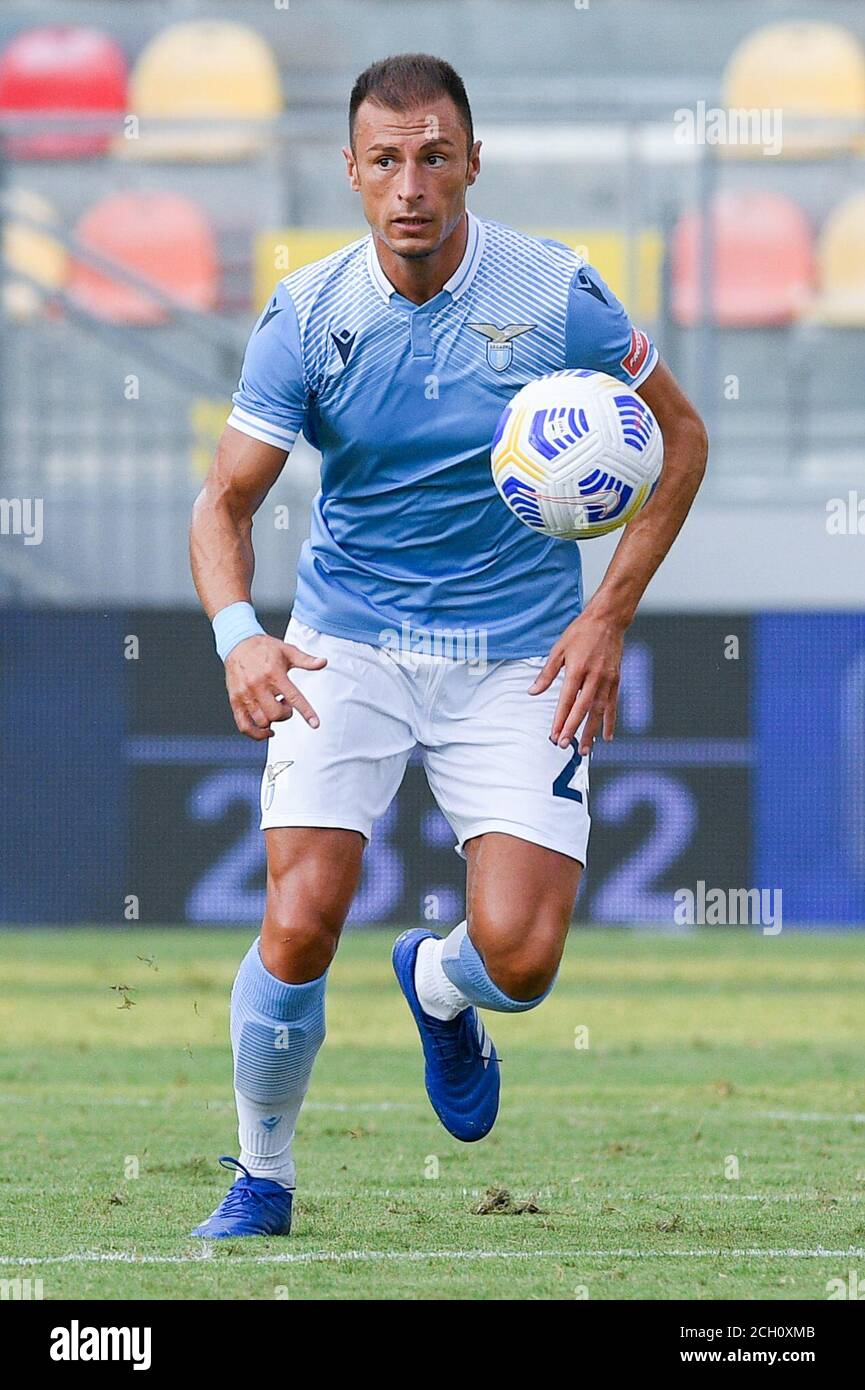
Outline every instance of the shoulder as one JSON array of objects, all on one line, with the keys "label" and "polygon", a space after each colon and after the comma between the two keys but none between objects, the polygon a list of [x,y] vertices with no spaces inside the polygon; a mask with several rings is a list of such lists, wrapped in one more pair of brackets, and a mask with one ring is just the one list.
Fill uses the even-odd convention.
[{"label": "shoulder", "polygon": [[562,282],[567,285],[583,262],[577,251],[563,242],[548,237],[526,233],[499,222],[483,219],[481,223],[485,239],[485,250],[491,262],[523,267],[535,274]]},{"label": "shoulder", "polygon": [[566,356],[568,366],[598,370],[635,386],[641,384],[654,368],[658,359],[657,349],[647,333],[633,325],[625,308],[614,292],[592,265],[584,261],[580,261],[569,288],[566,327]]},{"label": "shoulder", "polygon": [[284,301],[290,299],[302,330],[315,304],[324,299],[336,298],[343,292],[350,292],[365,269],[370,238],[368,234],[356,241],[331,253],[327,256],[288,274],[277,287],[277,296]]}]

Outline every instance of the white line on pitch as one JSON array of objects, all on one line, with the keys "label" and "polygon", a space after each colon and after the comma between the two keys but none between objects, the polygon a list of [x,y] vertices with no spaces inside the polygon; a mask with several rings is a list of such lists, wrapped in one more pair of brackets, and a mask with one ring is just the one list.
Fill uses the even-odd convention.
[{"label": "white line on pitch", "polygon": [[[347,1113],[364,1112],[386,1113],[392,1111],[412,1111],[426,1108],[420,1100],[416,1102],[397,1102],[393,1101],[373,1102],[335,1102],[313,1100],[304,1102],[304,1110]],[[99,1105],[135,1108],[147,1108],[164,1105],[189,1105],[189,1096],[129,1097],[111,1097],[99,1096]],[[0,1096],[0,1105],[13,1104],[45,1104],[49,1097],[43,1093],[39,1095],[14,1094]],[[91,1093],[72,1096],[67,1093],[50,1097],[51,1104],[63,1103],[89,1107],[93,1102]],[[227,1099],[199,1098],[194,1102],[213,1110],[233,1109],[233,1103]]]},{"label": "white line on pitch", "polygon": [[[787,1110],[751,1110],[745,1105],[737,1109],[734,1101],[728,1110],[725,1104],[725,1118],[734,1117],[741,1122],[753,1120],[835,1124],[845,1122],[865,1125],[865,1112],[799,1112]],[[369,1113],[407,1112],[427,1109],[423,1102],[373,1101],[346,1102],[342,1101],[309,1100],[304,1103],[304,1112]],[[68,1092],[51,1097],[41,1092],[37,1094],[0,1094],[0,1104],[44,1104],[50,1099],[52,1104],[73,1104],[88,1106],[92,1104],[91,1093],[71,1097]],[[146,1108],[164,1105],[190,1105],[190,1096],[135,1097],[99,1097],[100,1106]],[[693,1109],[670,1108],[653,1105],[632,1110],[632,1116],[658,1116],[689,1121],[698,1115],[705,1121],[706,1115],[696,1103]],[[611,1112],[608,1108],[568,1106],[562,1109],[561,1117],[609,1118]],[[211,1110],[220,1110],[234,1108],[228,1098],[193,1098],[195,1103]],[[536,1114],[534,1110],[518,1104],[509,1107],[508,1114],[514,1117]]]},{"label": "white line on pitch", "polygon": [[859,1124],[865,1123],[865,1113],[857,1112],[842,1114],[834,1114],[830,1112],[797,1112],[780,1110],[782,1111],[768,1111],[752,1112],[755,1118],[760,1118],[796,1122],[828,1123],[840,1121],[848,1121]]},{"label": "white line on pitch", "polygon": [[[823,1203],[827,1205],[858,1204],[865,1202],[865,1194],[851,1193],[832,1194],[819,1192],[750,1194],[732,1193],[652,1193],[582,1190],[577,1185],[552,1187],[547,1184],[530,1190],[512,1190],[514,1201],[531,1199],[544,1201],[562,1198],[576,1199],[585,1203],[600,1202],[615,1204],[619,1202],[640,1202],[673,1206],[689,1203],[754,1202],[765,1203]],[[487,1189],[480,1187],[468,1189],[463,1185],[438,1181],[435,1186],[435,1196],[440,1200],[450,1200],[456,1197],[483,1197]],[[413,1200],[418,1196],[416,1187],[395,1187],[385,1189],[366,1189],[365,1195],[372,1198]],[[346,1200],[350,1188],[325,1188],[311,1186],[303,1188],[303,1197],[312,1200]],[[3,1183],[2,1192],[8,1196],[35,1192],[34,1182],[24,1183]]]},{"label": "white line on pitch", "polygon": [[[555,1200],[559,1198],[573,1198],[589,1203],[595,1201],[612,1203],[628,1201],[674,1205],[705,1202],[769,1202],[780,1203],[803,1202],[833,1204],[848,1203],[857,1204],[865,1201],[865,1195],[856,1193],[834,1195],[812,1191],[800,1193],[764,1194],[718,1193],[701,1194],[617,1192],[613,1189],[603,1191],[583,1190],[578,1186],[544,1184],[530,1190],[511,1190],[514,1200]],[[463,1185],[452,1183],[445,1184],[438,1180],[435,1185],[435,1195],[440,1198],[469,1197],[484,1197],[487,1188],[475,1187],[468,1189]],[[392,1198],[411,1200],[417,1197],[417,1188],[393,1186],[387,1189],[366,1189],[364,1196],[383,1199]],[[314,1200],[345,1199],[349,1189],[311,1186],[303,1189],[303,1196]],[[15,1186],[3,1184],[3,1192],[33,1192],[31,1183]]]},{"label": "white line on pitch", "polygon": [[[644,1250],[624,1248],[602,1249],[498,1250],[364,1251],[327,1252],[319,1251],[252,1256],[231,1255],[225,1264],[256,1264],[374,1262],[405,1262],[418,1263],[430,1260],[477,1261],[500,1259],[588,1259],[593,1258],[638,1259],[698,1258],[743,1259],[828,1258],[836,1259],[865,1257],[865,1247],[852,1247],[842,1250],[778,1248]],[[94,1263],[163,1264],[198,1264],[213,1258],[213,1246],[207,1243],[200,1254],[183,1256],[140,1255],[130,1252],[85,1252],[43,1257],[17,1257],[0,1256],[0,1266],[15,1267],[54,1264]]]}]

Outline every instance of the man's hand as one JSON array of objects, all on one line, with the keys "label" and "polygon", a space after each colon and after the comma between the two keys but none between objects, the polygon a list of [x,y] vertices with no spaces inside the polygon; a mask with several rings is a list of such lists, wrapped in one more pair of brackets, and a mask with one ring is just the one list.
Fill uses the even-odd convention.
[{"label": "man's hand", "polygon": [[609,742],[614,736],[625,626],[611,619],[597,617],[586,611],[572,622],[553,646],[545,664],[528,692],[535,696],[548,688],[563,667],[565,671],[561,692],[549,737],[562,748],[568,747],[584,718],[588,715],[579,744],[579,754],[590,754],[596,733],[602,729],[604,739]]},{"label": "man's hand", "polygon": [[326,658],[311,656],[297,647],[267,635],[257,635],[244,639],[229,654],[225,661],[226,681],[230,703],[238,730],[258,742],[272,737],[271,723],[289,719],[296,709],[313,729],[319,727],[319,719],[306,698],[288,678],[287,673],[293,666],[317,671],[327,664]]},{"label": "man's hand", "polygon": [[658,484],[644,507],[624,529],[602,582],[585,610],[563,632],[529,692],[534,695],[546,690],[564,666],[565,674],[550,739],[566,749],[583,719],[587,718],[577,751],[586,756],[600,728],[606,742],[614,735],[624,636],[648,583],[669,550],[689,510],[704,474],[708,447],[705,427],[664,363],[660,361],[638,390],[654,413],[664,439],[664,465]]}]

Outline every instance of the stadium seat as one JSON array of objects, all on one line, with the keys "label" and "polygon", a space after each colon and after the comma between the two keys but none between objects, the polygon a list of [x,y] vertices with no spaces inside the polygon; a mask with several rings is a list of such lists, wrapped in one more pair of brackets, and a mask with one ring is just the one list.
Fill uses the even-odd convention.
[{"label": "stadium seat", "polygon": [[0,56],[0,115],[38,117],[71,113],[67,129],[49,126],[37,133],[11,136],[6,143],[6,157],[21,159],[77,159],[105,153],[110,139],[108,131],[88,130],[75,121],[76,112],[120,118],[126,107],[127,68],[123,52],[111,36],[89,27],[53,26],[26,30],[11,41]]},{"label": "stadium seat", "polygon": [[274,286],[284,276],[362,238],[368,229],[364,226],[353,229],[333,229],[288,227],[262,232],[256,236],[254,247],[254,297],[256,310],[260,310],[272,295]]},{"label": "stadium seat", "polygon": [[[810,157],[852,147],[860,139],[865,110],[865,52],[855,35],[839,25],[818,21],[791,21],[763,26],[746,37],[729,60],[722,84],[724,108],[782,110],[782,132],[781,157]],[[724,144],[719,148],[726,157],[762,157],[761,147],[754,144]]]},{"label": "stadium seat", "polygon": [[[647,227],[636,233],[631,244],[627,235],[616,228],[591,228],[573,229],[528,227],[530,234],[549,238],[579,249],[619,297],[627,301],[629,313],[641,322],[654,322],[660,310],[663,239],[658,228]],[[633,284],[629,285],[628,264],[630,255],[634,257]]]},{"label": "stadium seat", "polygon": [[[68,272],[68,259],[65,247],[46,229],[59,221],[56,209],[43,197],[25,189],[15,188],[7,192],[2,203],[3,234],[2,249],[6,277],[3,284],[3,309],[10,319],[22,321],[36,317],[41,311],[46,297],[44,292],[59,289],[65,284]],[[35,226],[26,218],[45,225],[46,231]],[[26,278],[15,278],[15,272]]]},{"label": "stadium seat", "polygon": [[[713,306],[715,322],[720,326],[739,327],[778,325],[797,318],[812,294],[814,279],[812,236],[806,217],[798,206],[782,194],[764,191],[729,191],[718,195],[713,204]],[[673,318],[682,325],[693,325],[701,316],[701,247],[702,215],[694,209],[684,213],[673,233],[671,252],[672,308]]]},{"label": "stadium seat", "polygon": [[810,320],[840,327],[865,327],[865,193],[858,193],[843,201],[829,216],[819,238],[817,252],[818,292],[807,313]]},{"label": "stadium seat", "polygon": [[115,140],[114,153],[130,158],[172,160],[212,160],[245,158],[263,149],[268,135],[262,124],[277,116],[283,107],[278,65],[263,37],[243,24],[225,21],[204,20],[172,25],[156,36],[141,54],[133,70],[130,85],[130,106],[140,120],[138,138]]},{"label": "stadium seat", "polygon": [[[212,231],[201,209],[188,198],[173,193],[132,191],[111,195],[90,208],[81,218],[76,229],[77,240],[85,247],[153,283],[163,293],[184,309],[211,311],[216,301],[219,279],[217,254]],[[79,306],[103,320],[136,324],[159,324],[169,319],[171,313],[142,290],[80,260],[73,261],[69,294]]]}]

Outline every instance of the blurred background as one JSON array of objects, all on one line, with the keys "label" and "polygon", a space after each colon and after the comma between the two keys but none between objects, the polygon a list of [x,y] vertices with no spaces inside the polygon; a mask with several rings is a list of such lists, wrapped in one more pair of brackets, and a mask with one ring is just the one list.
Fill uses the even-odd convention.
[{"label": "blurred background", "polygon": [[[782,890],[784,923],[815,929],[865,924],[865,378],[865,8],[855,0],[730,0],[710,7],[687,0],[218,0],[67,0],[62,4],[5,0],[0,12],[0,921],[254,924],[263,908],[263,853],[257,822],[262,750],[234,734],[208,624],[198,608],[185,558],[188,514],[226,418],[250,327],[280,277],[365,233],[342,163],[348,93],[357,72],[386,53],[422,49],[450,59],[466,82],[482,147],[482,176],[469,197],[474,212],[580,246],[654,340],[708,422],[710,470],[690,520],[648,592],[626,650],[619,737],[593,757],[591,857],[576,916],[674,929],[673,895],[680,886]],[[370,845],[353,924],[459,920],[464,869],[416,762]],[[317,455],[301,440],[256,522],[256,607],[273,633],[285,627],[317,472]],[[616,537],[582,546],[588,591],[599,581]]]}]

